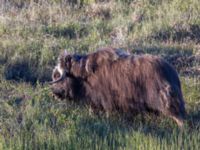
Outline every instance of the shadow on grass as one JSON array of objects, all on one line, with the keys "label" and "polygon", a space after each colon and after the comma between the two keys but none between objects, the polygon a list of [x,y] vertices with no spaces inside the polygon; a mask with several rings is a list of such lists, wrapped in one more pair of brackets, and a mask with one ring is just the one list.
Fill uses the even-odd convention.
[{"label": "shadow on grass", "polygon": [[155,35],[150,38],[152,38],[159,41],[167,41],[172,40],[174,42],[181,42],[188,41],[189,39],[189,41],[193,40],[191,41],[196,41],[198,44],[200,41],[200,26],[198,25],[191,25],[187,28],[184,28],[180,26],[182,25],[177,26],[169,28],[169,29],[162,31],[160,31],[154,34]]},{"label": "shadow on grass", "polygon": [[200,77],[199,64],[200,66],[200,56],[198,55],[193,54],[193,49],[187,48],[179,48],[174,46],[170,47],[154,46],[133,46],[133,53],[139,55],[147,53],[155,55],[159,55],[172,65],[180,75],[187,77]]},{"label": "shadow on grass", "polygon": [[[34,122],[38,119],[34,118],[26,121],[26,126],[25,130],[22,130],[24,141],[20,142],[27,144],[31,147],[36,146],[38,150],[45,145],[47,147],[44,149],[111,149],[115,150],[120,149],[137,149],[144,146],[142,149],[148,148],[149,144],[156,144],[155,148],[160,147],[167,143],[171,149],[170,145],[175,145],[176,149],[180,149],[181,144],[191,144],[187,147],[186,145],[183,149],[187,149],[194,143],[186,143],[190,140],[191,136],[193,141],[197,136],[197,142],[199,137],[199,123],[200,111],[195,110],[189,113],[189,117],[193,122],[194,126],[191,130],[187,125],[183,132],[176,126],[176,124],[167,117],[159,116],[159,117],[154,114],[147,114],[144,118],[140,115],[135,116],[132,121],[128,120],[122,116],[111,116],[107,119],[104,114],[99,116],[93,115],[89,115],[87,110],[80,110],[83,106],[69,106],[64,103],[60,106],[58,106],[59,109],[63,107],[63,111],[69,110],[69,112],[66,112],[66,125],[63,126],[56,123],[57,118],[55,118],[54,114],[50,113],[49,112],[45,114],[46,111],[43,107],[42,114],[42,122],[49,120],[49,124],[45,124],[45,130],[42,132],[48,136],[41,140],[40,139],[40,129],[38,130],[37,129],[38,126],[35,126],[36,131],[37,131],[35,136],[34,132]],[[54,131],[52,135],[49,135],[47,131]],[[73,111],[77,109],[77,113]],[[17,118],[19,122],[21,118]],[[187,141],[182,139],[190,139]]]},{"label": "shadow on grass", "polygon": [[79,132],[78,130],[78,135],[85,135],[90,136],[91,140],[95,138],[93,136],[97,137],[97,139],[104,140],[106,141],[107,145],[115,145],[117,149],[117,147],[121,147],[125,146],[126,142],[127,141],[128,141],[127,137],[130,138],[135,136],[135,134],[138,134],[151,135],[156,138],[165,139],[169,138],[170,140],[170,135],[172,132],[173,128],[165,126],[164,127],[151,121],[151,123],[147,122],[140,118],[133,121],[127,121],[126,119],[122,118],[118,120],[108,119],[100,119],[101,121],[90,118],[84,118],[84,119],[80,121],[78,126],[80,127]]},{"label": "shadow on grass", "polygon": [[[192,137],[195,132],[196,134],[199,130],[200,124],[200,111],[192,113],[188,115],[193,125],[192,129],[188,124],[189,120],[185,121],[187,122],[185,128],[182,130],[177,127],[174,122],[170,121],[166,118],[161,117],[160,119],[164,118],[161,122],[157,121],[159,120],[155,115],[151,116],[150,115],[151,120],[145,119],[137,118],[132,121],[127,121],[126,119],[122,118],[114,120],[112,118],[104,119],[106,118],[97,120],[92,118],[84,118],[78,123],[79,129],[77,133],[77,137],[81,137],[82,135],[87,136],[88,139],[93,139],[94,141],[92,142],[97,143],[103,141],[105,142],[107,146],[111,147],[111,149],[117,149],[120,147],[126,147],[127,145],[127,141],[130,141],[130,139],[138,138],[141,140],[146,140],[149,138],[147,137],[152,137],[158,140],[165,141],[168,143],[172,143],[176,142],[173,140],[178,140],[178,138],[176,137],[182,136],[182,138],[190,136]],[[165,119],[167,120],[169,121],[165,121]]]},{"label": "shadow on grass", "polygon": [[199,130],[200,128],[200,103],[197,111],[190,112],[188,115],[188,124],[192,131],[193,130]]},{"label": "shadow on grass", "polygon": [[132,53],[141,54],[147,53],[155,55],[162,55],[167,56],[172,55],[176,55],[191,56],[193,53],[193,49],[191,48],[184,48],[171,45],[173,46],[164,46],[157,44],[159,45],[149,45],[145,46],[141,45],[142,46],[138,45],[134,45],[130,47],[132,48],[129,48],[134,52]]},{"label": "shadow on grass", "polygon": [[39,68],[36,66],[30,64],[30,62],[29,62],[25,60],[21,61],[18,61],[5,65],[4,71],[4,75],[7,81],[8,80],[13,80],[18,82],[22,82],[21,81],[30,83],[34,85],[38,81],[42,83],[51,80],[51,69],[45,68]]}]

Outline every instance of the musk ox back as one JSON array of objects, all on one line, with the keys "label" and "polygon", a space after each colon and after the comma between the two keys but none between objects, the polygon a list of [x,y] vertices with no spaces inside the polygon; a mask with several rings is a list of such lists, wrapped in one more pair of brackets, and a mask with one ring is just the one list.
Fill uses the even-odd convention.
[{"label": "musk ox back", "polygon": [[63,53],[60,55],[58,64],[53,71],[51,86],[53,93],[58,97],[62,99],[68,99],[82,101],[90,105],[94,110],[102,110],[108,113],[114,111],[130,114],[134,114],[134,112],[139,112],[154,111],[159,112],[175,120],[178,126],[182,127],[185,114],[185,109],[179,77],[171,65],[159,57],[148,55],[140,55],[138,56],[129,54],[120,50],[116,50],[111,48],[105,48],[86,55],[79,55]]}]

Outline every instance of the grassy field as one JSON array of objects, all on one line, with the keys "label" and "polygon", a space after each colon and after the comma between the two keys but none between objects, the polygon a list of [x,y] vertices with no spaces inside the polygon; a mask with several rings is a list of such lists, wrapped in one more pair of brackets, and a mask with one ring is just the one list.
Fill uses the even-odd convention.
[{"label": "grassy field", "polygon": [[[196,150],[200,149],[200,55],[200,4],[199,0],[116,0],[2,0],[0,7],[0,150],[9,149],[17,150],[26,149],[104,149],[137,149],[141,150],[151,149]],[[111,46],[121,48],[133,53],[149,53],[162,56],[175,66],[180,75],[186,105],[187,117],[184,130],[179,130],[175,123],[171,120],[162,116],[157,116],[150,114],[134,116],[132,121],[128,122],[124,117],[118,114],[114,114],[107,118],[104,114],[96,115],[91,113],[89,107],[67,101],[59,101],[53,97],[48,85],[46,82],[51,80],[51,73],[60,52],[65,49],[71,52],[85,53],[94,51],[99,47]],[[192,61],[187,60],[193,57],[198,58]],[[178,58],[173,63],[171,58]]]}]

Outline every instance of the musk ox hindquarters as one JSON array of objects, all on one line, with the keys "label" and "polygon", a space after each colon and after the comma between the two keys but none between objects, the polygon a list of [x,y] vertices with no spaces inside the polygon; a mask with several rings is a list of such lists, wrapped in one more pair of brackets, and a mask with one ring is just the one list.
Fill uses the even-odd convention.
[{"label": "musk ox hindquarters", "polygon": [[55,95],[62,99],[69,99],[83,101],[92,106],[93,109],[100,110],[107,112],[117,111],[125,113],[142,112],[150,110],[160,112],[176,121],[178,126],[182,127],[185,114],[185,107],[179,78],[176,72],[171,65],[159,57],[148,55],[130,55],[127,53],[123,53],[111,48],[105,48],[86,55],[79,55],[63,53],[60,55],[58,64],[55,68],[52,75],[52,90]]}]

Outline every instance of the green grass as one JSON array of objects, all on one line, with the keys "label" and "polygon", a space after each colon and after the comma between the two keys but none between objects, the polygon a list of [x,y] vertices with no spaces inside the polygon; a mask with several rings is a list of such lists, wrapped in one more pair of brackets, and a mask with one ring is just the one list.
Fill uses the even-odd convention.
[{"label": "green grass", "polygon": [[[142,52],[157,55],[171,56],[176,54],[188,56],[196,55],[199,51],[200,34],[200,9],[199,0],[161,0],[163,1],[149,0],[138,1],[130,0],[111,0],[104,3],[92,0],[63,1],[59,0],[40,0],[36,1],[30,0],[9,0],[0,6],[0,122],[0,149],[102,149],[175,149],[200,149],[200,80],[199,75],[187,76],[180,74],[184,96],[186,103],[186,109],[188,114],[184,131],[180,131],[173,121],[163,116],[156,116],[152,114],[134,116],[132,122],[117,114],[113,114],[108,118],[103,114],[96,115],[91,112],[89,106],[82,105],[67,101],[59,101],[53,97],[51,91],[45,82],[51,80],[51,72],[56,62],[58,55],[64,48],[71,52],[85,53],[93,51],[97,48],[107,46],[120,47],[128,50],[132,52]],[[200,63],[192,64],[198,67]]]},{"label": "green grass", "polygon": [[[144,118],[140,115],[133,117],[133,121],[128,121],[120,115],[113,115],[108,118],[106,118],[105,114],[100,114],[100,116],[90,113],[90,107],[70,102],[66,102],[58,101],[52,98],[51,92],[46,85],[42,86],[37,84],[34,88],[30,84],[2,81],[1,84],[4,88],[2,89],[0,105],[1,122],[0,127],[1,134],[0,138],[2,149],[198,149],[200,146],[199,142],[200,138],[199,130],[200,128],[199,115],[200,105],[196,103],[199,102],[199,92],[200,84],[196,84],[191,80],[189,80],[190,84],[186,84],[186,81],[182,80],[184,95],[187,100],[186,106],[188,115],[185,128],[182,132],[173,121],[168,118],[161,116],[158,117],[153,114],[146,114]],[[192,123],[192,127],[188,126]]]}]

